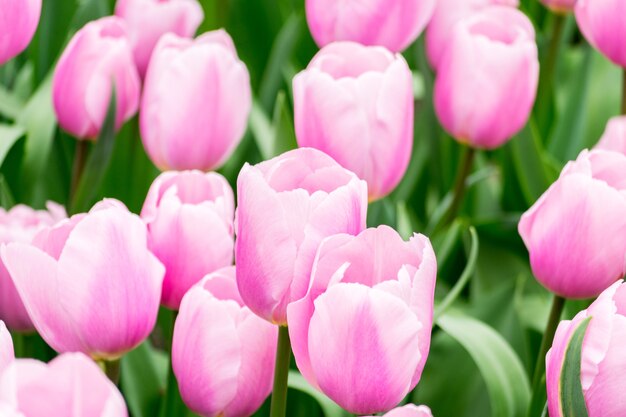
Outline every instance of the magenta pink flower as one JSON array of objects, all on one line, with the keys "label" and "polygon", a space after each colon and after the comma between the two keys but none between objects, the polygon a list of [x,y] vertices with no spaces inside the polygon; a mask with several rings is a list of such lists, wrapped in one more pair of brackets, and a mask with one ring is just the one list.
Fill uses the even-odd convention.
[{"label": "magenta pink flower", "polygon": [[[27,206],[19,205],[8,211],[0,208],[0,245],[12,242],[30,243],[38,231],[45,227],[50,226],[67,217],[64,207],[54,203],[47,203],[47,211],[37,211]],[[15,331],[33,331],[34,327],[11,279],[2,261],[0,259],[0,320],[4,321],[8,327]]]},{"label": "magenta pink flower", "polygon": [[603,135],[594,149],[599,149],[618,152],[626,155],[626,116],[618,116],[609,120]]},{"label": "magenta pink flower", "polygon": [[160,38],[166,33],[173,33],[179,36],[189,38],[193,36],[204,18],[204,13],[201,6],[197,0],[117,0],[115,14],[127,22],[128,34],[133,50],[136,65],[141,76],[145,76],[153,50]]},{"label": "magenta pink flower", "polygon": [[[394,409],[383,415],[383,417],[433,417],[431,411],[428,407],[424,406],[418,406],[411,404],[410,404]],[[369,417],[374,417],[373,415]]]},{"label": "magenta pink flower", "polygon": [[4,322],[0,320],[0,376],[6,368],[12,363],[14,359],[14,355],[13,344],[11,336]]},{"label": "magenta pink flower", "polygon": [[55,111],[61,127],[79,139],[96,139],[104,121],[109,105],[112,91],[115,87],[116,103],[116,128],[136,114],[139,105],[140,89],[140,80],[134,62],[125,24],[122,19],[115,17],[106,17],[89,23],[76,33],[64,51],[56,67],[53,82],[53,99]]},{"label": "magenta pink flower", "polygon": [[326,154],[312,148],[300,148],[254,166],[245,164],[238,177],[238,204],[236,224],[236,258],[238,287],[245,304],[254,312],[269,321],[283,325],[287,323],[286,310],[288,304],[303,297],[309,285],[311,269],[318,246],[325,237],[338,233],[357,234],[365,228],[367,204],[367,185],[352,173],[342,167]]},{"label": "magenta pink flower", "polygon": [[83,352],[95,358],[115,359],[144,341],[154,327],[158,310],[164,271],[163,266],[148,249],[146,227],[138,216],[131,214],[122,203],[112,200],[105,200],[94,207],[89,213],[76,215],[38,233],[32,244],[11,243],[0,250],[3,261],[13,280],[34,325],[46,342],[58,352]]},{"label": "magenta pink flower", "polygon": [[205,173],[198,171],[164,172],[152,184],[140,215],[148,227],[148,246],[164,265],[166,269],[161,303],[171,309],[178,309],[181,300],[186,291],[208,274],[233,263],[234,237],[233,221],[234,215],[234,198],[232,190],[225,178],[216,173]]},{"label": "magenta pink flower", "polygon": [[0,41],[0,66],[22,52],[30,43],[36,31],[40,17],[42,4],[42,0],[0,0]]},{"label": "magenta pink flower", "polygon": [[607,288],[589,308],[578,313],[573,320],[562,321],[559,325],[551,348],[546,357],[546,379],[549,411],[550,417],[563,417],[563,413],[560,398],[560,378],[567,348],[574,333],[582,321],[591,316],[583,341],[581,356],[581,369],[580,380],[589,417],[616,417],[626,415],[626,402],[622,401],[623,394],[621,389],[626,382],[626,376],[623,371],[626,366],[626,357],[623,352],[626,341],[626,285],[620,281]]},{"label": "magenta pink flower", "polygon": [[381,198],[393,190],[403,177],[410,159],[413,141],[413,81],[411,72],[404,58],[398,54],[394,55],[381,47],[368,47],[350,42],[339,42],[324,47],[314,58],[306,70],[297,75],[293,80],[295,125],[299,146],[311,147],[324,151],[342,165],[367,181],[370,200]]},{"label": "magenta pink flower", "polygon": [[616,152],[600,151],[583,151],[575,162],[568,163],[560,177],[522,217],[519,224],[519,232],[529,252],[533,273],[541,284],[556,294],[570,298],[589,298],[597,295],[625,274],[626,232],[626,156]]},{"label": "magenta pink flower", "polygon": [[153,163],[162,170],[174,170],[197,169],[205,171],[219,168],[233,152],[244,135],[251,106],[251,90],[248,71],[237,55],[232,39],[224,30],[206,33],[194,40],[180,38],[172,34],[164,35],[156,46],[146,78],[140,116],[141,133],[144,146]]},{"label": "magenta pink flower", "polygon": [[243,303],[237,289],[234,267],[228,267],[209,275],[194,287],[184,296],[175,326],[172,353],[172,363],[182,397],[190,408],[204,417],[246,417],[251,415],[260,407],[271,391],[272,387],[277,336],[277,328],[253,314]]},{"label": "magenta pink flower", "polygon": [[320,47],[336,41],[352,41],[367,45],[376,45],[383,46],[395,52],[402,51],[416,39],[425,27],[431,17],[436,4],[436,0],[371,0],[358,2],[338,0],[306,0],[306,12],[308,24],[313,37]]},{"label": "magenta pink flower", "polygon": [[576,4],[575,11],[576,20],[581,31],[590,44],[592,45],[613,62],[626,69],[626,1],[622,0],[605,0],[601,1],[591,0],[578,0]]},{"label": "magenta pink flower", "polygon": [[389,410],[397,405],[418,382],[428,355],[433,314],[433,303],[437,266],[434,252],[429,240],[424,235],[414,235],[407,243],[392,229],[385,225],[375,229],[367,229],[357,236],[341,234],[326,238],[320,246],[313,265],[312,282],[305,297],[288,306],[289,332],[297,365],[305,378],[345,409],[355,414],[371,414]]}]

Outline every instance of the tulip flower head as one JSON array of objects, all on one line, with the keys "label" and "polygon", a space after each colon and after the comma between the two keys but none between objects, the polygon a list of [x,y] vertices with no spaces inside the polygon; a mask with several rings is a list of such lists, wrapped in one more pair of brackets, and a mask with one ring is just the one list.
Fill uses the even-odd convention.
[{"label": "tulip flower head", "polygon": [[0,65],[2,65],[22,52],[30,43],[36,31],[40,19],[42,4],[42,0],[0,0],[0,41]]},{"label": "tulip flower head", "polygon": [[429,352],[437,265],[434,252],[429,240],[424,235],[414,235],[407,243],[392,229],[385,225],[375,229],[367,229],[357,236],[341,234],[326,238],[319,247],[313,267],[311,284],[305,297],[288,306],[289,332],[296,363],[305,378],[343,408],[354,414],[370,414],[387,411],[396,406],[418,383]]},{"label": "tulip flower head", "polygon": [[[383,415],[383,417],[433,417],[431,411],[428,407],[424,406],[418,406],[411,404],[396,408]],[[369,417],[374,417],[373,415]]]},{"label": "tulip flower head", "polygon": [[[293,80],[295,125],[299,146],[312,147],[325,152],[343,166],[367,181],[370,200],[382,198],[396,187],[406,171],[411,155],[413,140],[414,107],[412,74],[404,58],[398,54],[394,55],[382,47],[367,47],[353,42],[337,42],[324,47],[315,57],[306,70],[297,75]],[[359,137],[359,142],[355,143],[355,137]]]},{"label": "tulip flower head", "polygon": [[622,0],[606,0],[602,1],[586,0],[578,0],[576,4],[575,11],[576,20],[581,31],[589,43],[617,65],[626,68],[626,1]]},{"label": "tulip flower head", "polygon": [[578,0],[541,0],[543,4],[554,12],[563,14],[568,13],[573,11]]},{"label": "tulip flower head", "polygon": [[626,155],[626,116],[618,116],[609,120],[603,135],[594,149],[599,149],[618,152]]},{"label": "tulip flower head", "polygon": [[13,344],[11,336],[4,322],[0,320],[0,376],[6,367],[7,368],[9,364],[13,362],[14,358]]}]

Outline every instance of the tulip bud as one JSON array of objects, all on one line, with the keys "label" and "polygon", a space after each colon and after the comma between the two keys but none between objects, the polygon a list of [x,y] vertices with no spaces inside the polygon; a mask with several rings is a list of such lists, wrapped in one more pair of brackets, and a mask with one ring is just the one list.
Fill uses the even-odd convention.
[{"label": "tulip bud", "polygon": [[626,231],[626,156],[616,152],[600,151],[583,151],[575,162],[570,162],[564,169],[560,177],[520,219],[519,232],[529,252],[533,273],[540,283],[554,293],[567,298],[592,298],[626,274]]},{"label": "tulip bud", "polygon": [[[409,404],[402,407],[399,407],[383,415],[383,417],[433,417],[431,411],[428,407],[424,406],[418,406],[411,404]],[[369,417],[375,417],[374,415]]]},{"label": "tulip bud", "polygon": [[61,127],[79,139],[96,139],[102,127],[109,105],[112,92],[115,88],[116,106],[116,128],[120,128],[122,124],[137,112],[140,93],[140,80],[133,59],[124,21],[116,17],[106,17],[89,23],[76,33],[64,51],[55,69],[53,81],[53,99],[55,111]]},{"label": "tulip bud", "polygon": [[0,33],[0,66],[19,54],[29,45],[36,31],[39,21],[41,12],[42,0],[0,0]]},{"label": "tulip bud", "polygon": [[491,5],[504,5],[514,7],[518,7],[518,0],[438,0],[435,9],[433,16],[426,30],[426,42],[427,56],[431,65],[434,69],[438,68],[440,60],[453,32],[455,25],[464,18]]},{"label": "tulip bud", "polygon": [[618,116],[609,120],[603,135],[595,147],[597,149],[619,152],[626,155],[626,116]]},{"label": "tulip bud", "polygon": [[407,243],[392,229],[385,225],[375,229],[367,229],[356,237],[343,234],[326,238],[319,247],[312,270],[312,282],[305,297],[288,306],[289,332],[297,365],[305,378],[343,408],[354,414],[370,414],[387,411],[396,406],[418,383],[429,352],[437,265],[434,252],[429,240],[424,235],[414,235]]},{"label": "tulip bud", "polygon": [[567,13],[573,11],[576,4],[577,0],[540,0],[544,5],[556,13]]},{"label": "tulip bud", "polygon": [[115,11],[116,16],[122,18],[127,22],[128,34],[133,50],[136,65],[141,76],[145,75],[153,50],[160,38],[166,33],[173,33],[179,36],[189,38],[193,36],[204,18],[204,12],[197,0],[117,0]]},{"label": "tulip bud", "polygon": [[[316,55],[306,70],[297,75],[293,80],[294,94],[295,125],[299,146],[312,147],[325,152],[343,166],[367,181],[370,201],[381,198],[393,190],[401,180],[408,166],[412,150],[414,109],[413,104],[413,81],[411,72],[405,60],[400,54],[395,55],[380,47],[367,47],[349,41],[327,45]],[[360,138],[357,146],[354,141],[355,136]]]},{"label": "tulip bud", "polygon": [[367,45],[376,45],[383,46],[395,52],[402,51],[415,41],[430,20],[435,7],[436,0],[375,0],[364,2],[339,2],[335,0],[306,0],[306,16],[311,33],[317,44],[321,47],[336,41],[352,41]]},{"label": "tulip bud", "polygon": [[237,282],[241,296],[247,306],[259,316],[276,324],[286,325],[286,309],[288,304],[303,297],[309,285],[311,269],[317,248],[324,237],[339,233],[357,234],[365,228],[367,204],[367,185],[351,172],[343,168],[327,155],[317,150],[309,148],[300,148],[254,166],[244,165],[238,177],[238,206],[236,218],[236,247]]},{"label": "tulip bud", "polygon": [[182,397],[191,410],[205,417],[246,417],[252,415],[262,404],[272,390],[277,334],[277,328],[253,314],[244,304],[237,289],[234,267],[227,267],[208,276],[195,286],[184,296],[175,325],[172,349],[172,363]]},{"label": "tulip bud", "polygon": [[172,309],[177,309],[185,292],[206,275],[226,266],[232,265],[233,259],[234,240],[233,236],[234,198],[232,190],[226,179],[217,173],[203,173],[199,171],[165,172],[153,182],[140,215],[148,227],[148,246],[164,265],[166,272],[163,284],[162,304]]},{"label": "tulip bud", "polygon": [[3,321],[0,320],[0,374],[13,362],[14,358],[14,352],[12,339],[10,334]]},{"label": "tulip bud", "polygon": [[443,127],[457,140],[476,148],[493,149],[503,144],[519,131],[526,124],[533,106],[537,90],[539,71],[538,55],[532,23],[523,13],[514,8],[502,6],[491,6],[459,22],[440,62],[434,88],[434,102],[437,115]]},{"label": "tulip bud", "polygon": [[588,417],[622,416],[626,414],[626,402],[619,399],[621,394],[618,388],[624,386],[626,376],[622,371],[626,366],[626,355],[624,355],[624,345],[626,341],[626,285],[620,281],[607,288],[587,309],[580,312],[571,320],[562,321],[558,326],[552,346],[546,357],[546,381],[549,415],[553,417],[564,417],[561,401],[561,375],[568,346],[575,331],[584,320],[591,317],[582,342],[580,380]]},{"label": "tulip bud", "polygon": [[89,213],[76,215],[38,233],[31,245],[12,243],[2,248],[0,253],[35,327],[47,343],[58,352],[82,352],[90,355],[95,359],[116,359],[142,342],[150,333],[156,321],[164,272],[163,266],[148,249],[146,227],[138,216],[130,213],[119,201],[105,200],[94,207]]},{"label": "tulip bud", "polygon": [[110,382],[95,363],[81,353],[67,353],[57,357],[47,364],[33,359],[16,359],[0,376],[0,401],[4,401],[16,411],[9,416],[18,416],[22,414],[26,417],[72,417],[76,416],[95,417],[127,417],[128,413],[122,395],[114,384]]},{"label": "tulip bud", "polygon": [[[36,211],[27,206],[19,205],[8,211],[0,208],[0,245],[12,242],[30,243],[38,231],[67,217],[63,207],[54,203],[47,203],[48,211]],[[11,330],[27,332],[35,329],[11,279],[2,261],[0,259],[0,317]]]},{"label": "tulip bud", "polygon": [[163,36],[155,49],[145,82],[140,119],[142,139],[146,150],[154,164],[162,170],[175,170],[196,169],[207,171],[219,168],[229,157],[243,137],[251,107],[251,90],[247,68],[238,58],[232,39],[224,30],[207,33],[194,40],[180,38],[172,34]]},{"label": "tulip bud", "polygon": [[584,0],[578,0],[575,7],[575,12],[576,20],[581,31],[589,43],[613,62],[621,67],[626,68],[626,2],[622,0],[606,0],[602,1]]}]

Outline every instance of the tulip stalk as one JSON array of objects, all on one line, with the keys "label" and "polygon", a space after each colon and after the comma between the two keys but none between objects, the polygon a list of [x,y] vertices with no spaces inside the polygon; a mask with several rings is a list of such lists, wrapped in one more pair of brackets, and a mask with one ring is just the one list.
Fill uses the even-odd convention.
[{"label": "tulip stalk", "polygon": [[291,355],[291,347],[288,329],[286,326],[280,326],[279,328],[275,367],[274,380],[271,402],[270,417],[286,417],[288,377],[289,366]]},{"label": "tulip stalk", "polygon": [[79,185],[86,163],[88,152],[88,142],[84,140],[77,140],[76,147],[73,165],[69,196],[67,208],[69,211]]},{"label": "tulip stalk", "polygon": [[453,199],[445,217],[443,225],[445,226],[451,223],[456,217],[461,206],[466,190],[466,182],[472,168],[476,153],[476,149],[468,146],[464,146],[463,154],[460,168],[457,174],[453,191]]}]

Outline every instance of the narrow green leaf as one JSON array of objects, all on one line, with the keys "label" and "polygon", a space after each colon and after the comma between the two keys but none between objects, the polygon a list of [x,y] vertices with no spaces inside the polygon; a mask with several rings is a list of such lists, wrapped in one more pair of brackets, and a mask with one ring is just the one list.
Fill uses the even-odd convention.
[{"label": "narrow green leaf", "polygon": [[588,414],[584,398],[581,381],[581,364],[582,346],[587,327],[592,318],[588,317],[579,324],[572,336],[567,347],[559,382],[560,390],[560,404],[563,417],[588,417]]},{"label": "narrow green leaf", "polygon": [[7,154],[12,147],[18,140],[24,136],[25,130],[20,126],[12,125],[0,124],[0,167],[5,159]]},{"label": "narrow green leaf", "polygon": [[258,101],[254,100],[251,112],[249,125],[257,146],[262,155],[263,159],[270,159],[273,155],[275,133],[271,123],[268,117]]},{"label": "narrow green leaf", "polygon": [[286,95],[284,91],[280,91],[276,99],[276,104],[274,110],[273,124],[274,132],[274,136],[273,157],[289,150],[297,148],[297,144],[294,125],[294,119],[290,111]]},{"label": "narrow green leaf", "polygon": [[492,328],[480,321],[467,315],[463,315],[457,312],[450,312],[440,318],[437,323],[444,331],[462,345],[471,356],[479,369],[486,384],[490,399],[493,416],[499,416],[522,417],[525,413],[530,397],[530,390],[528,378],[520,360],[507,342]]},{"label": "narrow green leaf", "polygon": [[1,207],[7,210],[14,206],[15,202],[14,198],[4,177],[4,175],[0,174],[0,207]]},{"label": "narrow green leaf", "polygon": [[0,115],[1,115],[13,120],[18,117],[23,109],[25,104],[15,95],[11,92],[7,90],[4,86],[0,85]]},{"label": "narrow green leaf", "polygon": [[289,388],[303,392],[314,398],[318,403],[324,413],[325,417],[342,417],[346,416],[346,412],[339,406],[326,396],[311,386],[299,372],[291,370],[290,369],[288,383]]}]

